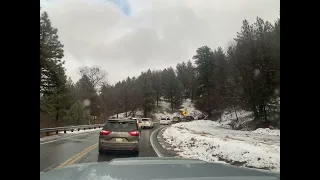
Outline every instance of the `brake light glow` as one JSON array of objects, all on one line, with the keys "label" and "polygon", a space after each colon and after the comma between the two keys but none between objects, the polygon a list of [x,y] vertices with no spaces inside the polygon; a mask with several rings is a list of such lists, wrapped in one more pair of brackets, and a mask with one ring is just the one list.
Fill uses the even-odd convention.
[{"label": "brake light glow", "polygon": [[102,135],[108,135],[112,132],[110,131],[102,130],[101,132],[100,130],[100,135],[104,136]]},{"label": "brake light glow", "polygon": [[130,131],[132,132],[127,132],[132,136],[139,136],[139,132],[137,131]]}]

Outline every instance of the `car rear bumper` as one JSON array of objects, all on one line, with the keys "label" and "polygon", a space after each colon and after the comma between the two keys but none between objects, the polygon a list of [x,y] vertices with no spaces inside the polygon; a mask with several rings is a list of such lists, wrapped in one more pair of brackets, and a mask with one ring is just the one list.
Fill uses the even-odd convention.
[{"label": "car rear bumper", "polygon": [[142,128],[149,127],[153,127],[153,125],[149,124],[141,124],[140,127]]},{"label": "car rear bumper", "polygon": [[130,143],[126,142],[128,143],[116,143],[102,142],[104,143],[100,142],[99,143],[99,149],[104,151],[113,150],[121,150],[138,151],[139,149],[139,142]]},{"label": "car rear bumper", "polygon": [[160,122],[161,125],[169,125],[171,123],[169,122]]}]

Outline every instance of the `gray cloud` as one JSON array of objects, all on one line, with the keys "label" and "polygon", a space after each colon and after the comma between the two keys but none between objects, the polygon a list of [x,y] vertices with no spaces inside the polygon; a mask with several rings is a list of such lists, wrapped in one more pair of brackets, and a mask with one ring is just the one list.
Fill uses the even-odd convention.
[{"label": "gray cloud", "polygon": [[243,20],[247,18],[250,22],[254,22],[257,16],[269,21],[275,21],[279,15],[280,5],[280,0],[163,0],[129,0],[131,10],[131,14],[127,16],[111,2],[99,0],[92,1],[86,0],[51,0],[51,3],[47,2],[43,9],[48,12],[54,26],[59,29],[59,35],[62,42],[65,46],[65,57],[67,72],[75,81],[79,78],[76,72],[79,66],[88,65],[98,65],[108,71],[108,79],[110,83],[114,83],[128,76],[134,76],[139,75],[142,70],[153,69],[158,69],[170,66],[174,66],[178,63],[190,59],[195,52],[197,48],[203,45],[207,45],[212,48],[225,47],[236,36],[236,32],[239,31]]}]

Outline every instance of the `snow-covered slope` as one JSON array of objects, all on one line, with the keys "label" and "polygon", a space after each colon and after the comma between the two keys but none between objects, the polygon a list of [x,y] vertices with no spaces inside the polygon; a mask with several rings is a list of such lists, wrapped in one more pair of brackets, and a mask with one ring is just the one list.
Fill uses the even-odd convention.
[{"label": "snow-covered slope", "polygon": [[[163,100],[162,100],[160,101],[159,102],[159,107],[154,110],[156,111],[152,114],[158,119],[162,117],[169,117],[171,118],[175,116],[180,116],[181,118],[181,114],[180,110],[174,110],[174,112],[171,111],[171,105],[170,103]],[[192,116],[195,118],[196,118],[202,114],[202,112],[198,110],[194,107],[194,103],[191,102],[191,99],[188,99],[182,103],[181,108],[186,110],[188,116]]]},{"label": "snow-covered slope", "polygon": [[186,109],[188,117],[189,115],[194,117],[195,119],[199,117],[198,116],[202,115],[202,112],[196,109],[194,105],[195,104],[191,102],[191,99],[186,99],[188,100],[184,101],[182,105],[181,104],[182,109]]},{"label": "snow-covered slope", "polygon": [[[254,119],[253,114],[252,112],[243,110],[236,110],[236,112],[233,110],[225,110],[222,115],[220,119],[219,118],[219,123],[225,125],[229,125],[230,123],[234,123],[236,127],[237,126],[238,126],[245,123],[253,120]],[[238,120],[236,123],[237,118],[238,116]]]},{"label": "snow-covered slope", "polygon": [[175,147],[175,150],[179,152],[179,155],[183,157],[200,159],[206,161],[212,161],[225,163],[226,162],[231,164],[274,171],[280,172],[280,130],[258,130],[250,132],[251,131],[239,131],[222,128],[220,123],[208,120],[194,120],[196,121],[178,123],[171,126],[164,130],[163,135],[167,142]]},{"label": "snow-covered slope", "polygon": [[152,115],[156,117],[156,119],[160,119],[162,117],[170,117],[171,119],[176,116],[180,116],[180,112],[179,111],[173,112],[171,112],[171,105],[170,103],[163,100],[159,101],[159,107],[155,107],[157,108],[153,111]]}]

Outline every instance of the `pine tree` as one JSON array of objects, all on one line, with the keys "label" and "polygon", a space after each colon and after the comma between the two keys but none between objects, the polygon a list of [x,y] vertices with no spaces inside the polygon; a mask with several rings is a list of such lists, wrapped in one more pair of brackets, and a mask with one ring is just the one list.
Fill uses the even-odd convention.
[{"label": "pine tree", "polygon": [[63,57],[63,46],[58,39],[57,30],[51,26],[51,22],[46,12],[42,12],[40,19],[40,94],[49,94],[57,90],[61,86],[65,85],[66,80],[65,71],[62,66],[64,62],[61,60]]}]

